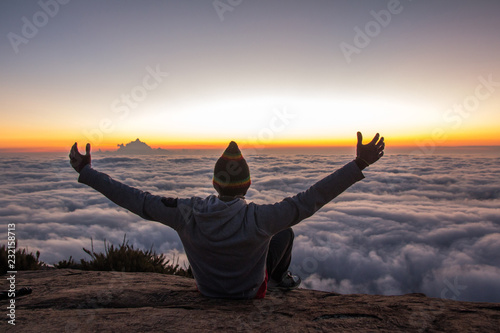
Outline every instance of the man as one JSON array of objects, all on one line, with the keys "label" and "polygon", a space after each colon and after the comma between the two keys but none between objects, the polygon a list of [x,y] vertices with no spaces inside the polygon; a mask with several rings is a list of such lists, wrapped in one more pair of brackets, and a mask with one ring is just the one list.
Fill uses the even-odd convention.
[{"label": "man", "polygon": [[362,145],[362,134],[358,132],[356,159],[318,182],[305,191],[276,203],[260,205],[246,202],[244,197],[251,183],[249,168],[236,143],[232,141],[214,166],[213,185],[219,196],[212,195],[205,198],[194,197],[185,199],[157,196],[128,186],[114,180],[107,175],[91,168],[90,144],[86,144],[86,155],[79,154],[76,142],[69,153],[71,166],[80,174],[78,181],[90,186],[104,195],[119,206],[123,207],[145,219],[159,222],[171,227],[177,232],[182,242],[199,290],[205,296],[217,298],[248,299],[264,298],[269,278],[277,288],[287,290],[295,288],[300,284],[300,279],[289,272],[294,234],[291,227],[313,214],[323,206],[356,182],[364,178],[361,171],[382,157],[385,145],[384,138],[379,139],[378,132],[368,145]]}]

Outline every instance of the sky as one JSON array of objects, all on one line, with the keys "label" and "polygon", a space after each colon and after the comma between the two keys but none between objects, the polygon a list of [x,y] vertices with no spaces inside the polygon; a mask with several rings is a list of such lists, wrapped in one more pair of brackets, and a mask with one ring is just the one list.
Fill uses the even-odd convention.
[{"label": "sky", "polygon": [[89,141],[95,149],[109,149],[138,138],[156,148],[223,147],[232,139],[244,146],[344,146],[354,144],[358,129],[370,137],[379,132],[394,146],[433,146],[500,145],[498,134],[500,95],[500,4],[497,0],[461,1],[347,1],[240,0],[192,1],[87,1],[49,0],[31,1],[5,0],[0,3],[0,115],[0,151],[67,151],[76,140],[82,147]]},{"label": "sky", "polygon": [[[435,153],[424,155],[390,154],[363,171],[366,178],[351,187],[312,216],[293,227],[295,234],[290,270],[304,279],[301,287],[345,294],[360,293],[394,295],[419,292],[431,297],[473,301],[500,302],[500,177],[500,155],[456,155]],[[15,224],[18,247],[34,253],[40,250],[42,261],[52,264],[69,258],[91,260],[82,248],[91,249],[92,243],[96,252],[103,252],[103,240],[119,246],[125,237],[135,249],[152,249],[171,258],[185,259],[183,247],[175,231],[159,223],[147,221],[119,207],[91,188],[77,182],[77,173],[69,167],[67,153],[56,156],[52,154],[0,154],[0,246],[6,238],[7,224]],[[93,156],[93,167],[128,185],[165,197],[205,197],[215,193],[211,183],[214,164],[220,152],[210,154],[149,156],[105,154]],[[252,183],[245,200],[261,204],[273,203],[300,192],[351,160],[353,155],[305,155],[296,154],[276,155],[242,150],[251,171]]]}]

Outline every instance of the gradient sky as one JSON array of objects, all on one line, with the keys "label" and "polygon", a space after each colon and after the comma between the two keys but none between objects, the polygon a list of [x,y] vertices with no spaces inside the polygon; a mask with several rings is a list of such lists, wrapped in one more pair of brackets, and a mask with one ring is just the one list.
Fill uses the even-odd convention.
[{"label": "gradient sky", "polygon": [[[350,145],[355,143],[355,131],[360,130],[368,137],[380,131],[392,145],[499,145],[500,105],[500,4],[497,0],[471,1],[278,1],[223,0],[219,1],[59,1],[52,0],[30,1],[5,0],[0,3],[0,89],[0,150],[66,150],[74,142],[92,142],[94,149],[109,149],[138,138],[154,147],[221,146],[234,139],[247,146],[300,145]],[[359,35],[358,30],[368,34],[368,39]]]}]

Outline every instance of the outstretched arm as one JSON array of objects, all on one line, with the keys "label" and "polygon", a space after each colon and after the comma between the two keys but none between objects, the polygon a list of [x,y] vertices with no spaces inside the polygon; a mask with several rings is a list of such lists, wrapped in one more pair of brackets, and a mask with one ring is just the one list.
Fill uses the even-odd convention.
[{"label": "outstretched arm", "polygon": [[256,211],[261,229],[273,234],[296,224],[309,217],[326,204],[342,193],[356,182],[362,180],[364,176],[361,170],[374,163],[382,157],[385,144],[382,137],[379,141],[379,134],[375,135],[372,141],[366,145],[362,145],[362,134],[358,132],[357,154],[356,159],[316,183],[307,190],[273,205],[258,205]]},{"label": "outstretched arm", "polygon": [[80,154],[76,142],[72,147],[69,155],[71,166],[80,174],[78,181],[91,187],[99,192],[118,205],[145,219],[161,222],[175,229],[179,228],[181,220],[176,198],[167,198],[151,194],[129,186],[115,180],[103,173],[95,170],[91,168],[90,144],[87,144],[85,155]]}]

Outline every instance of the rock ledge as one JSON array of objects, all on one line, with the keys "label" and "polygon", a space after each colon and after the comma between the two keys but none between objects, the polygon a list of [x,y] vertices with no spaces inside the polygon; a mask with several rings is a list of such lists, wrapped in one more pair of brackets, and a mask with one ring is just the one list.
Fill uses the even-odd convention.
[{"label": "rock ledge", "polygon": [[[33,287],[33,293],[16,299],[16,326],[8,325],[5,317],[0,323],[0,331],[15,332],[133,332],[142,331],[189,332],[214,331],[225,332],[246,331],[292,332],[375,331],[436,332],[500,332],[500,304],[465,302],[426,297],[422,294],[412,294],[397,296],[384,296],[357,294],[348,295],[300,289],[286,293],[270,291],[264,300],[237,301],[208,299],[199,294],[193,280],[183,277],[150,273],[97,272],[63,269],[46,271],[20,271],[16,277],[16,288]],[[3,310],[8,303],[3,300],[0,305]],[[3,279],[2,289],[6,289],[6,280]]]}]

